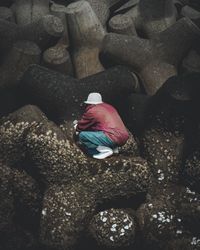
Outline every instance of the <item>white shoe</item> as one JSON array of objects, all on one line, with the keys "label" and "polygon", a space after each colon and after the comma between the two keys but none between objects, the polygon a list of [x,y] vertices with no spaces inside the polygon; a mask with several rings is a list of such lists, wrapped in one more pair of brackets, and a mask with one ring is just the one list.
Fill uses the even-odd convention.
[{"label": "white shoe", "polygon": [[100,152],[99,154],[93,155],[93,158],[98,159],[103,159],[107,157],[112,155],[113,153],[112,149],[109,149],[111,150],[107,150],[106,152]]},{"label": "white shoe", "polygon": [[119,148],[117,147],[113,149],[113,153],[115,154],[119,154]]},{"label": "white shoe", "polygon": [[101,153],[107,152],[113,149],[110,148],[105,146],[99,146],[95,149]]}]

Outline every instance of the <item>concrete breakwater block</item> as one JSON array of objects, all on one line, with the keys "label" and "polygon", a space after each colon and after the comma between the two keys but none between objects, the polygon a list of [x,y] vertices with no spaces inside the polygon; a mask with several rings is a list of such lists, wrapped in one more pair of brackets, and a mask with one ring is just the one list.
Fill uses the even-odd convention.
[{"label": "concrete breakwater block", "polygon": [[128,95],[138,89],[138,84],[137,77],[130,71],[126,68],[121,66],[114,67],[102,72],[86,78],[78,80],[68,76],[65,76],[38,65],[31,65],[22,78],[20,83],[22,95],[28,97],[28,101],[37,105],[49,116],[56,120],[61,120],[59,121],[77,119],[83,110],[82,104],[90,92],[101,92],[105,102],[111,103],[118,108],[122,105]]},{"label": "concrete breakwater block", "polygon": [[99,59],[99,50],[103,39],[105,34],[105,32],[100,22],[95,13],[90,5],[87,1],[79,1],[68,5],[67,10],[67,19],[70,35],[72,48],[73,50],[72,55],[72,59],[74,64],[76,77],[80,79],[93,74],[103,71],[103,67]]},{"label": "concrete breakwater block", "polygon": [[[85,178],[77,183],[72,185],[58,186],[53,186],[49,188],[45,194],[44,199],[41,221],[41,239],[44,244],[49,247],[54,247],[58,249],[68,249],[68,247],[73,247],[77,245],[81,234],[83,234],[87,225],[95,213],[98,204],[103,202],[106,200],[110,200],[122,197],[139,193],[144,192],[148,189],[150,178],[148,169],[148,165],[143,161],[138,160],[140,159],[135,159],[136,164],[134,167],[134,160],[131,164],[129,170],[120,171],[116,171],[116,173],[108,172],[101,175]],[[133,171],[135,174],[135,170],[138,173],[133,177]],[[142,164],[138,166],[139,161]],[[118,184],[116,187],[116,180]],[[128,184],[129,188],[126,188]]]},{"label": "concrete breakwater block", "polygon": [[50,1],[48,0],[16,0],[14,4],[15,15],[16,19],[16,23],[19,25],[26,25],[37,21],[44,16],[49,14],[49,7]]},{"label": "concrete breakwater block", "polygon": [[200,37],[200,30],[193,22],[186,18],[182,18],[173,25],[150,40],[142,39],[135,36],[127,36],[111,33],[107,34],[104,39],[102,48],[102,52],[107,58],[111,58],[113,61],[130,66],[138,73],[142,80],[146,93],[152,95],[156,92],[169,77],[177,74],[176,66],[180,63],[184,56],[197,42]]},{"label": "concrete breakwater block", "polygon": [[41,51],[39,47],[34,42],[26,41],[16,41],[18,42],[14,43],[12,48],[4,60],[4,61],[0,69],[1,78],[0,83],[0,89],[8,89],[17,85],[17,82],[26,70],[28,66],[34,63],[39,64],[40,62],[41,55]]},{"label": "concrete breakwater block", "polygon": [[34,42],[39,46],[41,50],[44,50],[55,44],[61,36],[63,32],[64,29],[62,23],[60,19],[51,15],[46,15],[37,21],[26,25],[24,26],[17,26],[19,25],[4,20],[0,20],[0,37],[1,35],[0,48],[1,52],[4,53],[6,52],[12,47],[13,43],[19,40],[26,40]]}]

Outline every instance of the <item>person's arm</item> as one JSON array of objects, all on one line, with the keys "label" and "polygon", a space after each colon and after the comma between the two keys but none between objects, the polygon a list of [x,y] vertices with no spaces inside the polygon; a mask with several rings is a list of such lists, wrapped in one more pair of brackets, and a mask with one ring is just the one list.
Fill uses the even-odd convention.
[{"label": "person's arm", "polygon": [[96,120],[93,113],[88,111],[84,113],[81,119],[80,121],[79,119],[76,129],[78,131],[90,130],[90,129],[96,122]]}]

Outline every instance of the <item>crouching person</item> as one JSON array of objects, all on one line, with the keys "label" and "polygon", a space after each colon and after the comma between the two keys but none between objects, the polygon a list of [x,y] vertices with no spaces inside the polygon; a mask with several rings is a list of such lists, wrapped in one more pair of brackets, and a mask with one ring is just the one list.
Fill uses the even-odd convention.
[{"label": "crouching person", "polygon": [[129,135],[127,130],[116,109],[112,106],[102,101],[102,96],[98,93],[90,93],[87,99],[84,103],[86,104],[86,108],[81,120],[79,120],[75,126],[76,132],[79,132],[78,139],[79,137],[79,141],[84,148],[87,154],[97,159],[103,159],[110,156],[114,153],[118,153],[119,151],[118,147],[122,146],[128,141]]}]

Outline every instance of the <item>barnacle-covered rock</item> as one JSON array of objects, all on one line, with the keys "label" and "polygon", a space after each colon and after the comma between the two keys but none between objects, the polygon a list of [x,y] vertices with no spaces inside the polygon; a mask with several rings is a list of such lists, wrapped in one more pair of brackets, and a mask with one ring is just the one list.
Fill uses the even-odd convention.
[{"label": "barnacle-covered rock", "polygon": [[[76,184],[57,186],[51,186],[45,194],[42,213],[41,226],[41,238],[43,243],[50,247],[56,247],[59,249],[68,249],[68,247],[76,244],[81,232],[85,229],[86,225],[93,215],[96,209],[97,205],[102,204],[106,201],[113,201],[117,199],[126,198],[133,196],[139,193],[144,193],[147,191],[150,181],[150,175],[147,163],[141,159],[128,159],[124,160],[121,160],[121,164],[114,166],[110,165],[110,169],[108,169],[103,173],[99,173],[92,176],[81,176]],[[109,166],[108,162],[104,162]]]},{"label": "barnacle-covered rock", "polygon": [[83,168],[85,163],[87,163],[87,159],[79,149],[78,151],[74,150],[75,146],[69,142],[66,137],[60,129],[60,128],[53,123],[54,122],[46,121],[41,124],[36,129],[29,132],[26,137],[26,148],[28,153],[28,157],[34,166],[36,171],[42,179],[42,183],[43,182],[48,185],[51,183],[51,185],[54,183],[67,183],[72,180],[76,178],[78,173],[79,165]]},{"label": "barnacle-covered rock", "polygon": [[135,157],[129,158],[121,158],[117,159],[117,157],[108,159],[102,162],[102,169],[104,166],[104,172],[100,172],[94,176],[82,178],[80,176],[80,182],[91,192],[95,194],[96,201],[99,205],[107,201],[113,201],[120,198],[125,197],[127,198],[135,195],[141,193],[146,193],[151,183],[151,174],[148,165],[146,161],[138,157],[134,158]]},{"label": "barnacle-covered rock", "polygon": [[185,162],[184,169],[184,177],[188,184],[195,187],[198,190],[200,190],[199,186],[200,182],[200,151],[197,149],[189,155]]},{"label": "barnacle-covered rock", "polygon": [[100,212],[93,217],[90,223],[89,227],[89,231],[91,235],[96,241],[98,245],[108,247],[114,247],[112,248],[121,247],[125,247],[130,245],[134,243],[135,237],[136,223],[134,217],[131,213],[131,211],[127,211],[124,209],[108,209],[110,210],[105,210]]},{"label": "barnacle-covered rock", "polygon": [[34,226],[38,227],[42,200],[42,194],[38,185],[36,181],[29,175],[24,171],[22,170],[12,169],[12,180],[11,185],[13,193],[15,204],[15,211],[17,215],[17,219],[18,223],[24,224],[27,225],[32,231]]},{"label": "barnacle-covered rock", "polygon": [[151,168],[152,172],[157,179],[158,182],[163,184],[169,181],[177,181],[179,177],[179,173],[181,169],[184,142],[184,138],[183,134],[182,134],[177,131],[173,132],[165,129],[161,127],[153,127],[145,131],[142,138],[142,142],[144,150],[143,152],[145,159],[147,159]]},{"label": "barnacle-covered rock", "polygon": [[[199,207],[200,203],[200,196],[192,191],[188,188],[177,186],[172,186],[165,188],[160,187],[159,189],[157,186],[157,193],[152,193],[152,199],[151,199],[140,207],[137,212],[137,216],[141,232],[142,232],[144,245],[145,249],[181,249],[180,245],[180,241],[183,239],[187,244],[184,249],[199,249],[198,247],[200,235],[199,234],[199,221],[198,219],[200,215]],[[174,245],[174,248],[170,248],[169,245]],[[194,244],[194,239],[196,239],[196,243]]]},{"label": "barnacle-covered rock", "polygon": [[41,239],[42,243],[49,247],[53,247],[57,249],[69,249],[69,247],[74,246],[77,242],[77,240],[80,236],[80,232],[82,232],[86,224],[90,222],[91,217],[94,213],[95,205],[95,198],[92,194],[87,192],[79,183],[75,185],[53,186],[46,191],[44,198],[42,214],[41,221]]},{"label": "barnacle-covered rock", "polygon": [[25,249],[27,250],[31,250],[40,249],[39,247],[39,243],[34,234],[20,226],[15,224],[13,224],[8,226],[7,226],[4,231],[1,235],[0,240],[0,246],[2,250],[14,250],[12,249],[19,250]]},{"label": "barnacle-covered rock", "polygon": [[[13,194],[10,186],[11,182],[11,169],[7,166],[0,163],[0,207],[0,235],[6,230],[7,226],[11,224],[13,219],[14,211],[14,203]],[[1,235],[0,237],[1,239]]]},{"label": "barnacle-covered rock", "polygon": [[0,157],[1,161],[9,165],[14,165],[19,162],[23,161],[26,152],[24,142],[26,132],[34,127],[37,127],[38,123],[46,119],[43,113],[35,106],[27,105],[0,120]]}]

